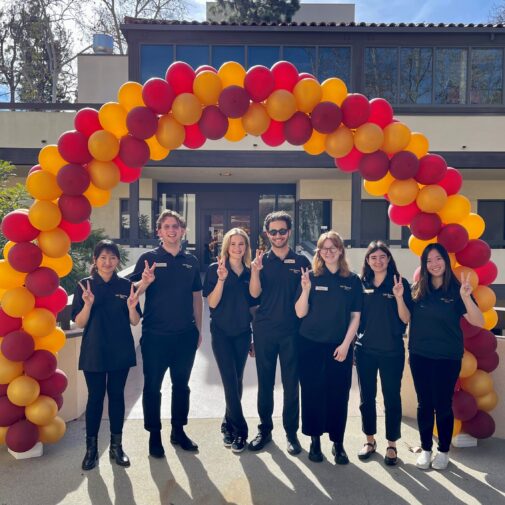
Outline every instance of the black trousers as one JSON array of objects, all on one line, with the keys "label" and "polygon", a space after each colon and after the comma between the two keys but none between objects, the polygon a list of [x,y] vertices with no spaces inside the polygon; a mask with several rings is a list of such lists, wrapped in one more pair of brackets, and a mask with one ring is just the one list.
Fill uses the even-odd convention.
[{"label": "black trousers", "polygon": [[404,353],[394,356],[382,356],[378,354],[373,354],[356,347],[355,355],[361,398],[360,408],[362,419],[362,432],[370,436],[377,434],[376,396],[377,392],[377,372],[380,376],[382,392],[384,400],[385,410],[386,439],[393,442],[401,438],[401,426],[402,410],[400,389],[404,366]]},{"label": "black trousers", "polygon": [[141,347],[143,362],[144,383],[143,396],[144,426],[147,431],[161,431],[161,388],[165,373],[169,367],[172,384],[171,424],[176,427],[181,427],[187,424],[189,408],[190,389],[188,385],[197,348],[198,338],[198,331],[196,327],[187,332],[175,335],[159,334],[144,332],[141,341]]},{"label": "black trousers", "polygon": [[272,431],[273,427],[272,417],[274,404],[274,391],[277,359],[279,358],[281,370],[281,376],[283,387],[283,426],[288,435],[295,435],[299,426],[299,387],[298,364],[297,338],[295,334],[279,336],[255,331],[254,340],[258,381],[258,399],[257,406],[260,419],[259,431],[266,433]]},{"label": "black trousers", "polygon": [[330,440],[337,444],[343,443],[347,418],[349,394],[352,380],[352,347],[343,363],[334,359],[333,354],[337,345],[333,343],[319,343],[300,337],[299,362],[302,408],[302,432],[309,436],[319,436],[325,433],[329,433]]},{"label": "black trousers", "polygon": [[225,335],[215,328],[211,327],[212,343],[212,348],[218,367],[224,388],[226,405],[226,410],[223,423],[225,428],[235,436],[248,437],[248,426],[243,414],[241,402],[243,387],[243,374],[250,346],[251,339],[251,335],[250,331],[234,336],[229,336]]},{"label": "black trousers", "polygon": [[123,429],[125,410],[124,390],[127,378],[129,372],[129,368],[107,372],[92,372],[84,371],[88,392],[88,397],[85,416],[86,424],[86,436],[95,438],[98,434],[102,416],[105,394],[107,391],[108,399],[108,406],[110,425],[110,430],[112,434],[121,434]]},{"label": "black trousers", "polygon": [[461,360],[441,359],[432,359],[410,353],[410,365],[418,400],[417,418],[421,441],[422,449],[431,452],[433,441],[433,431],[435,414],[439,440],[438,448],[439,452],[449,452],[454,422],[454,417],[452,409],[452,399],[455,385],[461,369]]}]

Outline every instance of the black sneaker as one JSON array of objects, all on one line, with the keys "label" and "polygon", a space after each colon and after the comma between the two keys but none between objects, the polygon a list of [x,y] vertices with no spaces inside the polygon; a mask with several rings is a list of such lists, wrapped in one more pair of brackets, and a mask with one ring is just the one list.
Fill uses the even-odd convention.
[{"label": "black sneaker", "polygon": [[232,445],[234,438],[231,432],[226,429],[222,429],[221,434],[222,432],[223,440],[223,445],[228,448]]},{"label": "black sneaker", "polygon": [[231,445],[231,449],[233,453],[240,453],[244,451],[247,445],[247,442],[245,437],[237,436],[233,441]]},{"label": "black sneaker", "polygon": [[265,445],[272,441],[272,437],[271,432],[268,432],[264,433],[260,431],[256,436],[249,444],[248,448],[250,449],[248,450],[255,451],[253,452],[259,451],[265,447]]}]

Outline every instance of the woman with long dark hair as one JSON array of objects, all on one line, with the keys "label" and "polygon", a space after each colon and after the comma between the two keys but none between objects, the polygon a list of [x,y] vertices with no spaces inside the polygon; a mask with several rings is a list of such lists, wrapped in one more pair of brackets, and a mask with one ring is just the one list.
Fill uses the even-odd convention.
[{"label": "woman with long dark hair", "polygon": [[[412,288],[413,305],[411,317],[409,342],[410,365],[418,400],[417,417],[421,440],[422,451],[415,464],[422,469],[432,468],[442,470],[447,468],[454,421],[452,407],[452,399],[455,385],[460,372],[464,348],[460,319],[463,315],[471,325],[482,326],[484,322],[483,315],[471,296],[472,288],[469,282],[469,276],[462,276],[460,283],[452,272],[449,255],[442,245],[436,243],[427,245],[422,254],[419,281]],[[438,451],[432,462],[432,438],[435,414],[439,440]]]}]

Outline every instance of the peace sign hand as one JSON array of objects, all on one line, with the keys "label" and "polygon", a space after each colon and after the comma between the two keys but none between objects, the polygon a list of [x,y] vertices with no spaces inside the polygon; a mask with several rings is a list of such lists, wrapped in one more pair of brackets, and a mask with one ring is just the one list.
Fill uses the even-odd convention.
[{"label": "peace sign hand", "polygon": [[263,266],[262,261],[264,253],[262,250],[258,249],[256,251],[256,256],[251,265],[253,271],[258,272],[263,269]]},{"label": "peace sign hand", "polygon": [[139,299],[139,291],[135,291],[134,283],[131,283],[130,295],[129,296],[127,300],[127,304],[129,309],[131,309],[135,308],[138,303]]},{"label": "peace sign hand", "polygon": [[301,284],[302,290],[307,292],[310,291],[311,287],[310,275],[310,269],[301,267]]},{"label": "peace sign hand", "polygon": [[464,299],[469,298],[473,290],[472,285],[471,287],[470,280],[471,272],[467,272],[469,273],[465,276],[463,272],[461,275],[461,280],[460,295],[462,299]]},{"label": "peace sign hand", "polygon": [[150,268],[147,260],[145,260],[145,266],[141,279],[143,283],[147,286],[151,284],[155,279],[155,275],[154,273],[156,266],[156,262],[153,263],[151,267]]},{"label": "peace sign hand", "polygon": [[82,290],[82,298],[86,306],[90,307],[93,305],[95,297],[90,288],[90,283],[88,279],[86,287],[79,281],[78,283]]},{"label": "peace sign hand", "polygon": [[225,265],[225,259],[223,258],[218,258],[218,266],[217,271],[218,279],[223,282],[225,281],[228,275],[228,271]]},{"label": "peace sign hand", "polygon": [[404,288],[401,275],[395,276],[397,275],[394,275],[394,279],[393,294],[394,294],[396,298],[402,298],[404,293]]}]

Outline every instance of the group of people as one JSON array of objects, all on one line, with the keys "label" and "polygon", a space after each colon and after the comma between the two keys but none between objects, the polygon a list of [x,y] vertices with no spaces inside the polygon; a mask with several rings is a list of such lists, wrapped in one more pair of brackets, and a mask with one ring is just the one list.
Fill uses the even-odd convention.
[{"label": "group of people", "polygon": [[[120,260],[118,246],[106,240],[96,246],[91,276],[79,282],[73,301],[73,318],[84,330],[79,366],[84,372],[89,393],[86,415],[86,453],[81,467],[89,471],[98,461],[97,438],[106,390],[108,394],[111,437],[110,456],[118,465],[129,466],[130,462],[123,449],[124,387],[130,366],[135,366],[135,352],[130,325],[142,321],[141,347],[144,377],[143,404],[145,429],[149,432],[149,454],[159,459],[165,456],[161,435],[161,384],[169,368],[172,384],[170,441],[188,452],[199,449],[183,430],[188,421],[190,390],[188,384],[196,352],[202,341],[202,293],[210,307],[212,347],[224,387],[226,409],[221,428],[224,445],[237,454],[244,450],[259,451],[272,441],[275,374],[279,359],[283,390],[282,420],[289,454],[298,455],[302,450],[298,437],[301,401],[302,433],[310,438],[309,460],[323,462],[320,437],[328,432],[336,464],[349,463],[344,443],[353,360],[357,368],[361,400],[362,429],[366,439],[357,457],[366,461],[376,450],[377,415],[376,410],[377,378],[379,374],[384,399],[387,447],[383,461],[389,466],[398,463],[396,441],[400,438],[402,410],[400,390],[405,361],[404,336],[409,324],[409,360],[418,399],[418,421],[422,451],[415,464],[421,468],[446,469],[453,427],[452,396],[461,366],[464,344],[459,320],[463,315],[472,325],[483,326],[483,316],[471,296],[469,278],[455,279],[447,251],[439,244],[429,244],[422,254],[419,280],[412,287],[399,273],[389,248],[383,241],[372,241],[366,252],[360,277],[349,269],[343,239],[333,230],[320,235],[312,262],[288,247],[293,223],[286,211],[273,212],[265,218],[264,229],[272,247],[267,252],[257,251],[253,260],[249,237],[241,228],[234,228],[225,233],[218,261],[209,266],[202,286],[197,258],[180,248],[187,227],[183,218],[171,209],[163,211],[157,221],[157,233],[162,245],[141,255],[130,280],[119,278],[115,271]],[[255,357],[258,381],[258,432],[251,441],[241,403],[243,374],[248,355]],[[438,453],[432,458],[434,414],[438,430]],[[146,292],[143,315],[138,305],[139,295]]]}]

